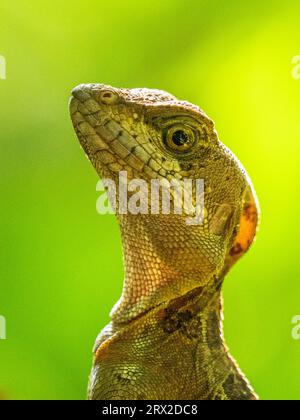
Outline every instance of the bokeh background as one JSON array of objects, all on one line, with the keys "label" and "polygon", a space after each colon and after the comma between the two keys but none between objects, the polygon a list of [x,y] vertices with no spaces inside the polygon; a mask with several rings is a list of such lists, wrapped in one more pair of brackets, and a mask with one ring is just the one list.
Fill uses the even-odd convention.
[{"label": "bokeh background", "polygon": [[292,77],[292,57],[300,54],[300,1],[254,0],[250,3],[236,0],[190,0],[112,1],[92,0],[63,2],[59,0],[32,1],[0,0],[0,52],[7,60],[7,80],[0,80],[0,146],[1,156],[0,313],[7,319],[7,341],[0,341],[0,396],[11,399],[84,399],[91,362],[91,351],[96,335],[109,320],[109,311],[121,294],[123,269],[118,227],[113,216],[99,216],[96,212],[96,174],[78,145],[68,114],[68,98],[72,87],[83,82],[101,82],[121,87],[145,87],[160,88],[199,105],[215,120],[221,139],[242,161],[252,178],[261,203],[263,217],[258,239],[251,251],[231,272],[225,284],[225,333],[229,347],[262,399],[300,399],[300,341],[292,340],[292,317],[300,313],[299,219],[300,81]]}]

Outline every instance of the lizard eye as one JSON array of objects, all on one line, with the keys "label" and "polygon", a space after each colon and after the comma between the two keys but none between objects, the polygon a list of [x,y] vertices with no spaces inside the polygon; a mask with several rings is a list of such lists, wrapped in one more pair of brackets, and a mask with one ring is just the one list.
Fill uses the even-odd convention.
[{"label": "lizard eye", "polygon": [[190,128],[178,126],[174,126],[169,128],[165,135],[165,143],[168,149],[172,151],[179,152],[183,152],[181,153],[188,152],[192,148],[195,143],[195,134]]},{"label": "lizard eye", "polygon": [[118,100],[119,99],[119,95],[115,92],[111,90],[106,90],[108,89],[101,91],[99,96],[100,102],[101,102],[106,105],[111,105],[115,104]]}]

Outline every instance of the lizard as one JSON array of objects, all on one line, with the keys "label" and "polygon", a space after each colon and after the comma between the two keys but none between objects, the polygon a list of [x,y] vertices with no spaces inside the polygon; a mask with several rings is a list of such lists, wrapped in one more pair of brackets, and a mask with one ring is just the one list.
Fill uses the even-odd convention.
[{"label": "lizard", "polygon": [[224,341],[222,288],[223,280],[235,262],[247,252],[255,238],[260,214],[258,200],[250,178],[237,158],[219,139],[214,122],[197,106],[185,101],[181,101],[169,93],[153,89],[119,89],[105,84],[80,84],[73,90],[69,106],[73,126],[84,151],[100,177],[113,180],[118,184],[120,171],[126,171],[129,180],[141,179],[149,183],[154,179],[166,180],[203,179],[205,203],[202,224],[189,226],[182,214],[116,214],[121,232],[125,272],[122,296],[111,312],[111,322],[102,331],[96,340],[92,370],[89,381],[88,400],[258,400],[257,395],[231,355]]}]

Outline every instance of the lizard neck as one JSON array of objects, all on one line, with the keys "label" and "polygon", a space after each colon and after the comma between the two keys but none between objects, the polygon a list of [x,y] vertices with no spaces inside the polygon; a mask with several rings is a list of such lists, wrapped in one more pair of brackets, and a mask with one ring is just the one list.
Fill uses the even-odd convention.
[{"label": "lizard neck", "polygon": [[[169,342],[169,349],[165,349],[166,353],[169,352],[178,357],[177,364],[182,367],[182,354],[185,354],[184,361],[187,371],[193,365],[194,372],[190,371],[187,377],[190,384],[189,387],[192,392],[194,399],[255,399],[255,396],[249,384],[230,355],[224,341],[223,328],[223,318],[221,289],[222,279],[216,282],[214,279],[208,287],[195,289],[183,297],[172,301],[165,309],[160,324],[162,329],[173,338],[163,342]],[[172,350],[173,345],[176,351]]]},{"label": "lizard neck", "polygon": [[[148,312],[135,319],[123,324],[112,322],[99,339],[96,350],[95,381],[100,377],[106,363],[110,366],[112,371],[116,369],[120,383],[118,398],[122,398],[124,385],[124,395],[131,399],[194,399],[198,400],[207,399],[255,399],[255,395],[235,363],[228,353],[223,337],[221,293],[221,281],[216,285],[215,281],[210,288],[199,287],[182,296],[167,303],[159,305]],[[105,398],[113,399],[113,394],[107,388]],[[114,368],[114,362],[122,359],[122,366],[118,363]],[[92,388],[97,390],[97,383],[92,383]],[[141,349],[137,359],[136,355],[137,349]]]},{"label": "lizard neck", "polygon": [[[127,216],[119,216],[124,258],[125,275],[122,296],[113,309],[111,313],[112,320],[117,323],[126,323],[141,315],[155,307],[186,295],[190,291],[203,286],[209,294],[214,293],[214,288],[218,282],[218,278],[220,274],[220,256],[217,249],[212,258],[203,259],[203,255],[207,255],[206,243],[199,247],[198,242],[194,241],[181,217],[168,215],[168,224],[162,215],[152,216],[142,215],[136,216],[125,215]],[[173,217],[172,224],[169,220]]]},{"label": "lizard neck", "polygon": [[[107,365],[118,384],[118,399],[128,398],[133,399],[255,399],[256,397],[247,381],[229,354],[223,338],[221,289],[223,280],[221,263],[218,271],[216,262],[222,260],[222,254],[218,254],[218,247],[214,254],[215,260],[202,257],[208,254],[206,242],[200,247],[191,240],[191,235],[185,233],[187,228],[175,220],[164,227],[161,218],[134,217],[125,216],[120,220],[125,264],[125,278],[122,296],[112,312],[112,323],[101,333],[96,345],[95,365],[91,379],[91,398],[97,399],[98,385],[99,378],[105,377],[105,369]],[[105,399],[116,399],[115,390],[103,388],[100,395]]]}]

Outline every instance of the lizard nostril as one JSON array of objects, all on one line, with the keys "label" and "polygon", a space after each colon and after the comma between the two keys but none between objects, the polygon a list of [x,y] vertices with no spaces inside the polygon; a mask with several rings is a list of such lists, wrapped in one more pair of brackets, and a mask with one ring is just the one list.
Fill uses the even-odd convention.
[{"label": "lizard nostril", "polygon": [[115,92],[110,90],[103,90],[99,95],[100,102],[101,102],[106,105],[112,105],[116,103],[119,99],[119,95]]}]

